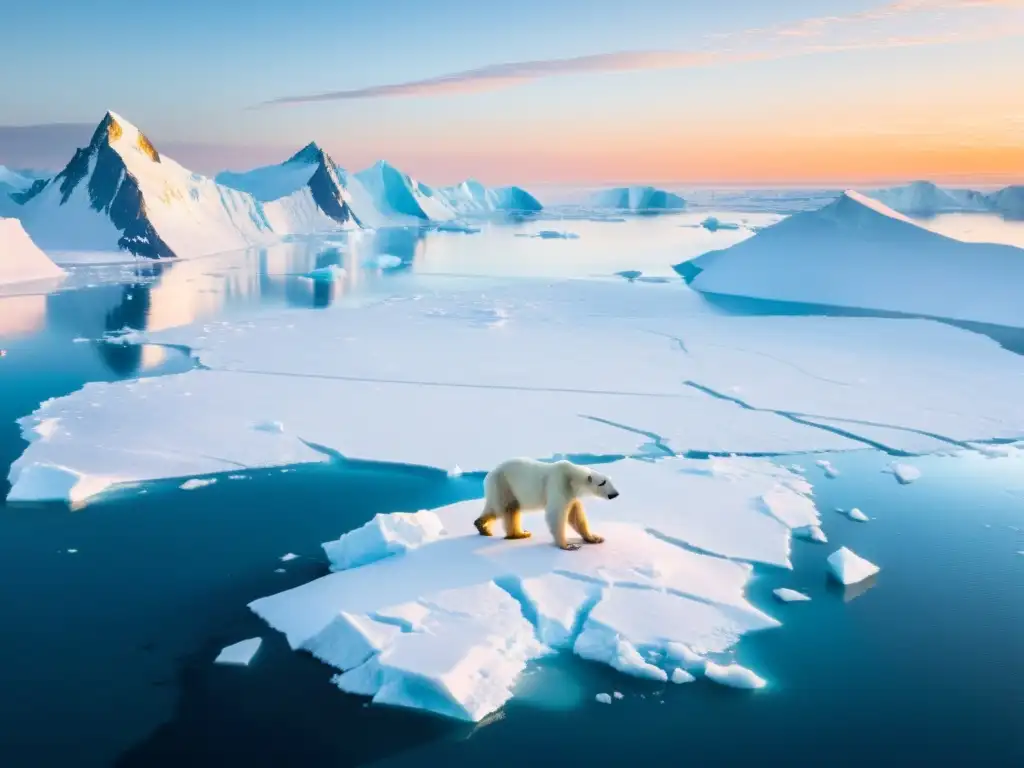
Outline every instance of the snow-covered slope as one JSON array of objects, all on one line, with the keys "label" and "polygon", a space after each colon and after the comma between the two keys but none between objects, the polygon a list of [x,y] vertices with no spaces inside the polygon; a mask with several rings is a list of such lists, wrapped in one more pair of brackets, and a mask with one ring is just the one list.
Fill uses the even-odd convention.
[{"label": "snow-covered slope", "polygon": [[0,218],[0,285],[63,277],[64,271],[55,265],[32,241],[17,219]]},{"label": "snow-covered slope", "polygon": [[263,203],[266,216],[273,230],[279,234],[303,234],[353,228],[359,223],[349,204],[350,197],[339,176],[339,170],[331,158],[316,143],[311,143],[283,163],[259,168],[243,173],[223,172],[216,177],[217,183],[249,194]]},{"label": "snow-covered slope", "polygon": [[513,212],[538,212],[544,208],[533,195],[520,187],[512,186],[489,188],[474,179],[469,179],[457,185],[438,190],[451,207],[461,215],[485,215],[491,213],[504,211]]},{"label": "snow-covered slope", "polygon": [[672,193],[650,186],[630,186],[610,189],[595,193],[590,200],[595,207],[640,212],[650,212],[676,210],[683,210],[686,206],[686,201],[681,197]]},{"label": "snow-covered slope", "polygon": [[983,211],[989,208],[983,193],[971,190],[944,189],[928,181],[916,181],[909,184],[866,192],[868,196],[881,202],[893,210],[910,215],[929,215],[946,212],[967,211]]},{"label": "snow-covered slope", "polygon": [[1020,286],[1024,284],[1024,250],[1006,245],[961,242],[927,230],[875,200],[849,190],[832,203],[816,211],[798,213],[729,248],[711,252],[675,267],[698,290],[708,293],[886,311],[1020,327],[1024,327],[1024,303],[1020,299]]},{"label": "snow-covered slope", "polygon": [[990,208],[1008,218],[1024,219],[1024,185],[1016,185],[1007,187],[988,196],[987,201]]},{"label": "snow-covered slope", "polygon": [[379,161],[371,167],[353,175],[359,181],[368,193],[376,209],[384,216],[391,220],[434,221],[444,221],[456,218],[456,213],[444,197],[436,190],[413,179],[385,161]]},{"label": "snow-covered slope", "polygon": [[109,111],[97,128],[88,147],[78,149],[69,164],[51,180],[33,187],[20,215],[26,229],[39,246],[59,260],[75,261],[74,252],[126,252],[149,258],[202,255],[245,248],[276,238],[260,204],[250,195],[218,185],[211,179],[195,174],[160,153],[135,126]]}]

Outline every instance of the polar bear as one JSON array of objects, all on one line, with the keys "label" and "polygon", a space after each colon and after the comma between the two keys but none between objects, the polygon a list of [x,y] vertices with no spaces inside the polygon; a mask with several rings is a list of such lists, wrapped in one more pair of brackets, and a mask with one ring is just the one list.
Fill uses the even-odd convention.
[{"label": "polar bear", "polygon": [[481,535],[492,536],[491,525],[498,517],[502,518],[507,540],[529,538],[532,534],[521,527],[521,512],[545,509],[547,522],[557,547],[566,550],[578,550],[580,545],[568,543],[566,536],[567,524],[580,534],[584,542],[595,544],[603,542],[603,538],[591,533],[580,497],[587,495],[609,499],[615,499],[619,494],[609,478],[590,469],[565,460],[552,463],[546,463],[526,458],[515,458],[503,462],[487,474],[484,481],[485,495],[484,512],[473,522]]}]

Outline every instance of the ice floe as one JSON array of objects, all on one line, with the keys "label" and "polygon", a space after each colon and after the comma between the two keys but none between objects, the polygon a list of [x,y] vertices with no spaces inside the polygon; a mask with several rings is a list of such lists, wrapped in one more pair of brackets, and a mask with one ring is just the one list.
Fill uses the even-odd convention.
[{"label": "ice floe", "polygon": [[[291,311],[250,320],[213,322],[145,335],[148,341],[189,347],[205,368],[157,378],[93,383],[68,396],[46,401],[20,424],[29,446],[11,469],[12,499],[84,498],[113,484],[333,460],[345,457],[484,472],[511,455],[542,457],[558,454],[629,455],[772,453],[849,450],[877,445],[894,452],[962,446],[968,441],[1014,438],[1024,432],[1024,361],[984,337],[927,321],[788,317],[726,317],[710,314],[700,298],[682,284],[521,280],[481,290],[466,286],[314,313]],[[56,466],[78,478],[43,488],[31,478]],[[60,426],[45,440],[34,428],[48,418]],[[397,439],[382,423],[418,425]],[[287,431],[256,426],[286,423]],[[156,434],[162,449],[151,450]]]},{"label": "ice floe", "polygon": [[877,574],[881,570],[878,566],[859,556],[846,547],[841,547],[826,559],[832,575],[841,583],[845,585],[857,584]]},{"label": "ice floe", "polygon": [[705,668],[705,674],[708,679],[725,686],[743,689],[757,689],[762,688],[766,685],[766,681],[751,670],[736,663],[721,665],[708,661]]},{"label": "ice floe", "polygon": [[922,474],[920,469],[912,465],[901,463],[894,463],[890,466],[889,470],[895,477],[899,483],[904,485],[909,484],[919,479]]},{"label": "ice floe", "polygon": [[180,484],[179,487],[182,490],[189,491],[208,486],[216,483],[216,478],[192,478]]},{"label": "ice floe", "polygon": [[[707,656],[727,652],[748,632],[779,626],[777,621],[750,603],[743,593],[753,570],[749,565],[693,549],[686,541],[706,535],[701,530],[692,535],[669,514],[669,506],[649,508],[653,495],[632,497],[623,477],[659,485],[660,495],[679,511],[714,497],[709,493],[690,494],[689,489],[711,481],[728,493],[733,485],[745,486],[748,496],[763,487],[783,487],[793,475],[779,476],[767,461],[733,459],[734,471],[723,470],[708,476],[686,471],[697,463],[668,458],[660,475],[633,475],[632,461],[620,461],[604,467],[620,489],[623,499],[591,508],[590,520],[607,541],[569,553],[555,547],[539,515],[524,518],[534,537],[514,542],[478,535],[471,521],[479,514],[481,500],[461,502],[430,511],[384,515],[324,546],[345,553],[342,560],[331,554],[333,573],[303,585],[253,602],[251,609],[285,635],[292,648],[306,650],[342,672],[335,680],[342,690],[372,696],[375,702],[422,708],[460,719],[479,720],[507,701],[520,674],[531,660],[560,649],[640,678],[667,681],[676,669],[699,667]],[[731,494],[736,509],[730,514],[726,502],[704,510],[707,517],[723,516],[737,538],[770,537],[787,542],[790,530],[739,494]],[[773,529],[745,531],[758,515],[777,524]],[[762,487],[749,480],[760,470],[764,478]]]},{"label": "ice floe", "polygon": [[603,692],[596,694],[595,699],[598,703],[608,704],[612,704],[612,695]]},{"label": "ice floe", "polygon": [[675,668],[672,672],[670,678],[671,682],[678,684],[682,684],[695,681],[696,679],[694,675],[687,671],[681,668]]},{"label": "ice floe", "polygon": [[805,594],[789,588],[778,588],[772,591],[776,598],[783,602],[796,602],[809,601],[812,599]]},{"label": "ice floe", "polygon": [[262,642],[261,638],[257,637],[238,642],[224,648],[215,659],[215,663],[233,665],[248,666],[260,647]]}]

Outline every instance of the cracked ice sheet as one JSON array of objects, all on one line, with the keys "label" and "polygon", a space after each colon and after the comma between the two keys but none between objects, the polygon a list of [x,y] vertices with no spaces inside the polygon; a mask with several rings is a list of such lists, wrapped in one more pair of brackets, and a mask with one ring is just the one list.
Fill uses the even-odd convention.
[{"label": "cracked ice sheet", "polygon": [[[908,452],[976,439],[1011,438],[1024,434],[1024,401],[1018,395],[1024,385],[1024,358],[1004,350],[991,339],[932,321],[865,318],[721,317],[710,323],[691,324],[684,336],[694,362],[691,380],[720,394],[739,399],[755,408],[795,412],[816,417],[812,419]],[[856,421],[870,422],[861,431]],[[921,432],[945,438],[936,441]]]},{"label": "cracked ice sheet", "polygon": [[[667,513],[625,496],[592,515],[607,541],[569,553],[555,548],[539,514],[527,517],[535,536],[517,543],[478,535],[471,522],[480,511],[480,500],[462,502],[404,518],[400,526],[388,526],[383,514],[366,526],[385,526],[409,541],[410,548],[396,555],[392,546],[363,554],[361,566],[332,573],[301,586],[253,602],[249,608],[284,635],[293,649],[304,649],[344,673],[333,679],[342,690],[375,697],[373,701],[425,709],[466,720],[480,720],[508,700],[525,665],[553,647],[569,648],[582,657],[607,664],[628,674],[664,680],[677,663],[668,658],[681,645],[701,656],[726,652],[747,632],[779,626],[777,621],[749,603],[744,594],[752,566],[673,545],[647,531],[668,524]],[[789,537],[785,527],[747,530],[741,526],[758,514],[736,490],[737,477],[746,479],[762,470],[766,487],[783,479],[769,463],[727,460],[710,480],[736,507],[722,500],[716,506],[736,538]],[[663,498],[685,499],[689,490],[707,482],[675,467],[648,478]],[[625,461],[608,466],[614,477],[630,475]],[[354,535],[352,541],[380,541],[379,537]],[[684,526],[674,522],[680,539],[689,538]],[[409,529],[418,523],[424,526],[422,537]],[[711,500],[715,492],[707,487],[701,493]]]},{"label": "cracked ice sheet", "polygon": [[[1008,396],[1019,389],[1024,362],[985,339],[935,323],[869,319],[725,317],[711,313],[698,295],[682,285],[573,280],[552,283],[523,280],[500,283],[457,281],[441,291],[319,311],[282,312],[241,323],[211,323],[154,333],[153,341],[190,345],[205,365],[234,372],[198,371],[154,380],[91,385],[67,397],[49,401],[21,424],[30,446],[11,469],[12,499],[80,498],[115,482],[131,482],[326,459],[302,439],[355,458],[484,471],[509,455],[548,456],[558,453],[624,454],[651,449],[655,434],[674,451],[761,453],[843,450],[863,447],[863,441],[767,412],[750,411],[681,384],[689,379],[731,396],[748,396],[754,404],[815,413],[823,419],[845,417],[933,430],[962,440],[1022,433],[1024,401]],[[253,436],[253,423],[280,420],[284,434]],[[45,435],[36,434],[34,426],[47,418],[56,426]]]}]

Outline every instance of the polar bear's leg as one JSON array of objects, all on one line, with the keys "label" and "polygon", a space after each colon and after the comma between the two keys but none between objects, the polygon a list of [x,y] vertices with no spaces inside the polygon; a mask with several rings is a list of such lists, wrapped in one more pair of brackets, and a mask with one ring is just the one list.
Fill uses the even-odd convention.
[{"label": "polar bear's leg", "polygon": [[513,540],[529,538],[532,534],[522,528],[521,515],[521,509],[518,501],[513,500],[505,509],[502,516],[507,539]]},{"label": "polar bear's leg", "polygon": [[603,537],[593,534],[589,528],[589,523],[584,510],[582,502],[577,499],[571,503],[568,518],[569,524],[583,539],[586,543],[593,544],[603,543],[604,539]]},{"label": "polar bear's leg", "polygon": [[569,515],[574,500],[565,498],[557,494],[549,494],[548,503],[546,507],[546,517],[549,528],[556,545],[561,549],[570,551],[579,549],[579,544],[570,544],[566,536]]},{"label": "polar bear's leg", "polygon": [[491,526],[498,516],[496,512],[489,506],[485,506],[483,513],[474,521],[474,524],[480,534],[484,536],[492,536]]}]

